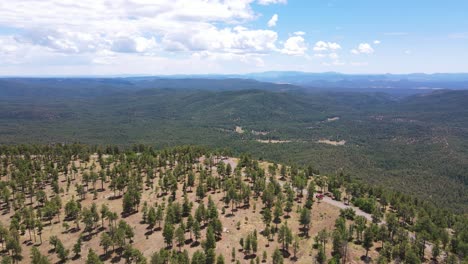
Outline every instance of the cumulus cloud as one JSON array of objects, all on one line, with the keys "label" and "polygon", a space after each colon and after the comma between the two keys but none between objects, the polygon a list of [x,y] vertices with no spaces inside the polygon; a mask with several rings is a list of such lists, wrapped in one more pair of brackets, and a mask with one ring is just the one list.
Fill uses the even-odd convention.
[{"label": "cumulus cloud", "polygon": [[351,52],[352,53],[356,55],[361,54],[370,54],[374,53],[374,50],[370,44],[366,43],[361,43],[356,49],[352,49]]},{"label": "cumulus cloud", "polygon": [[[16,38],[19,42],[42,46],[56,52],[65,53],[90,53],[105,49],[125,53],[144,53],[148,52],[181,50],[186,51],[197,51],[201,49],[214,48],[218,50],[225,48],[241,49],[245,47],[247,51],[252,49],[256,50],[275,45],[271,43],[261,44],[254,40],[252,35],[259,33],[256,37],[262,41],[276,41],[276,33],[259,30],[234,30],[231,25],[238,24],[254,19],[256,16],[251,7],[251,0],[230,1],[176,0],[145,1],[133,0],[118,0],[112,1],[84,0],[79,2],[55,0],[43,1],[23,0],[5,2],[0,9],[0,25],[22,29]],[[214,35],[222,35],[222,40],[216,41]],[[214,40],[215,44],[209,43]],[[208,36],[204,37],[205,32]]]},{"label": "cumulus cloud", "polygon": [[287,2],[287,0],[258,0],[258,4],[262,5],[279,4],[286,4]]},{"label": "cumulus cloud", "polygon": [[267,22],[268,27],[272,27],[276,26],[278,19],[278,15],[276,14],[274,14],[268,22],[268,24]]},{"label": "cumulus cloud", "polygon": [[300,55],[304,55],[308,48],[302,34],[296,34],[293,36],[288,38],[284,44],[283,49],[281,49],[281,53],[291,55],[296,55],[296,56]]},{"label": "cumulus cloud", "polygon": [[334,51],[341,49],[341,46],[337,43],[321,41],[317,41],[315,45],[313,49],[313,50],[317,52]]},{"label": "cumulus cloud", "polygon": [[376,45],[382,44],[381,43],[381,41],[379,40],[374,40],[373,44],[374,43]]},{"label": "cumulus cloud", "polygon": [[0,54],[13,54],[18,50],[18,46],[15,43],[13,39],[9,38],[0,38]]},{"label": "cumulus cloud", "polygon": [[156,42],[154,37],[148,39],[140,36],[136,37],[131,37],[125,36],[127,37],[119,37],[112,41],[112,45],[111,47],[112,51],[126,53],[139,53],[148,52],[154,50],[157,46]]},{"label": "cumulus cloud", "polygon": [[330,62],[323,62],[322,65],[329,65],[327,66],[333,65],[338,66],[343,64],[339,60],[339,55],[337,51],[341,49],[341,45],[337,43],[333,42],[317,41],[319,42],[316,42],[313,49],[315,53],[314,56],[315,57],[319,59],[326,59],[328,58]]},{"label": "cumulus cloud", "polygon": [[45,1],[27,0],[4,1],[0,5],[0,26],[14,29],[7,34],[0,37],[5,40],[0,41],[0,60],[3,64],[21,61],[36,64],[47,60],[50,65],[68,65],[80,70],[76,65],[97,65],[105,67],[115,65],[130,67],[128,61],[132,61],[133,65],[140,65],[140,61],[164,63],[179,68],[188,65],[187,61],[197,60],[198,65],[206,65],[200,61],[213,62],[208,69],[217,69],[218,65],[214,61],[247,63],[258,66],[264,65],[263,59],[265,55],[274,53],[294,56],[305,55],[309,47],[304,39],[304,32],[298,31],[286,39],[279,41],[277,32],[271,29],[278,23],[278,14],[273,15],[268,24],[271,28],[255,28],[251,22],[261,16],[252,9],[257,4],[265,5],[272,4],[287,4],[286,0],[162,0],[155,1],[141,0],[83,0],[79,1],[65,0],[49,0]]}]

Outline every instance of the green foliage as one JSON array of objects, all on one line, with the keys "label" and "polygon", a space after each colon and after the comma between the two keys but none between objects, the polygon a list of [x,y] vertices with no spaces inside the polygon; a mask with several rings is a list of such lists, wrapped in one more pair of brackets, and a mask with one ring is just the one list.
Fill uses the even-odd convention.
[{"label": "green foliage", "polygon": [[[256,158],[285,162],[292,161],[304,165],[312,163],[315,170],[324,174],[336,172],[336,164],[354,177],[376,185],[386,186],[412,194],[460,212],[466,212],[468,173],[466,163],[468,142],[464,132],[468,125],[466,103],[468,95],[467,91],[442,91],[426,96],[413,96],[398,101],[388,94],[376,93],[300,91],[285,85],[266,84],[242,80],[223,80],[157,81],[175,89],[154,89],[150,82],[140,82],[134,85],[88,80],[89,86],[78,81],[69,79],[59,83],[52,80],[28,80],[29,86],[21,82],[8,80],[0,91],[0,113],[0,130],[4,132],[0,138],[0,143],[50,143],[79,141],[91,144],[119,144],[127,148],[136,143],[148,143],[160,147],[187,144],[198,144],[211,147],[229,147],[237,154],[248,151]],[[345,146],[333,146],[317,143],[318,139],[346,140]],[[257,140],[291,140],[290,144],[260,144]],[[234,133],[235,125],[242,126],[246,132],[242,134]],[[327,117],[341,117],[336,122],[326,122]],[[267,135],[255,134],[252,131],[267,131]],[[129,212],[134,203],[127,197]],[[48,100],[52,94],[55,100]]]},{"label": "green foliage", "polygon": [[[50,264],[50,263],[46,256],[43,256],[36,247],[32,247],[31,252],[31,263],[34,264]],[[2,262],[3,264],[3,261]]]},{"label": "green foliage", "polygon": [[340,216],[345,218],[349,220],[354,220],[355,216],[356,218],[356,213],[354,209],[352,208],[346,208],[344,209],[340,209]]},{"label": "green foliage", "polygon": [[98,255],[91,249],[89,249],[86,261],[86,264],[103,264],[103,263],[100,259]]},{"label": "green foliage", "polygon": [[274,252],[273,251],[272,259],[272,263],[275,264],[283,264],[284,262],[283,256],[280,250],[276,248]]}]

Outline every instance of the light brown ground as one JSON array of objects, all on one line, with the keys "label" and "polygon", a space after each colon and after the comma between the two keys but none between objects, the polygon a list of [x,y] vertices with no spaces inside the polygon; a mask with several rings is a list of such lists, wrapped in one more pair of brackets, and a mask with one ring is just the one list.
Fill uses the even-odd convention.
[{"label": "light brown ground", "polygon": [[292,141],[288,140],[263,140],[257,139],[256,141],[261,143],[265,143],[267,144],[271,143],[272,144],[285,143],[289,143]]},{"label": "light brown ground", "polygon": [[263,135],[264,136],[269,134],[269,132],[265,131],[257,131],[253,130],[250,132],[254,135],[258,135],[256,136],[261,135]]},{"label": "light brown ground", "polygon": [[341,118],[339,117],[330,117],[332,118],[327,118],[327,120],[325,121],[330,122],[337,121]]},{"label": "light brown ground", "polygon": [[326,139],[321,139],[316,142],[318,143],[326,144],[330,145],[337,146],[342,146],[346,144],[346,141],[344,140],[338,141],[334,141]]},{"label": "light brown ground", "polygon": [[[250,209],[238,209],[231,218],[221,214],[221,208],[225,205],[221,200],[223,192],[214,192],[209,194],[217,204],[221,220],[226,231],[222,236],[222,240],[217,243],[216,253],[225,255],[226,263],[230,263],[232,246],[239,250],[239,239],[256,229],[259,234],[258,254],[261,258],[263,250],[267,251],[268,257],[267,263],[271,263],[271,258],[274,248],[280,247],[276,240],[268,242],[260,233],[264,227],[261,217],[260,212],[262,206],[261,199],[252,199]],[[336,219],[339,214],[339,208],[324,202],[316,202],[313,207],[312,214],[312,222],[309,239],[301,238],[301,245],[297,255],[298,259],[295,263],[313,263],[316,251],[311,248],[314,242],[313,237],[322,229],[332,230]],[[149,261],[151,255],[156,251],[165,246],[162,236],[162,231],[156,231],[146,239],[147,225],[140,224],[142,215],[141,211],[124,219],[127,223],[135,229],[134,247],[142,251]],[[52,225],[44,227],[42,238],[43,243],[39,245],[39,237],[36,243],[42,253],[48,256],[52,263],[59,262],[56,254],[47,252],[52,248],[48,242],[50,236],[57,235],[62,241],[67,249],[71,250],[81,232],[71,233],[65,233],[62,225],[64,217],[64,212],[62,208],[60,217],[61,223],[55,218]],[[109,186],[109,181],[104,184],[105,191],[98,193],[98,198],[93,201],[92,194],[88,193],[86,199],[81,203],[85,207],[89,207],[94,201],[100,209],[100,204],[107,204],[111,211],[121,212],[122,199],[108,199],[114,195]],[[82,257],[77,259],[70,259],[69,262],[78,263],[83,263],[89,248],[93,249],[99,254],[104,254],[103,250],[99,245],[99,239],[100,233],[93,235],[89,241],[83,241],[82,252]],[[154,190],[144,190],[141,205],[146,201],[150,204],[161,203],[167,196],[158,197]],[[358,259],[365,253],[362,247],[350,243],[349,263],[355,263],[362,262]],[[283,222],[287,221],[294,234],[299,234],[298,216],[295,204],[289,219],[283,218]],[[76,181],[81,183],[81,174],[85,171],[89,171],[89,167],[94,163],[99,171],[100,166],[94,155],[89,163],[76,161],[75,165],[81,169]],[[24,258],[20,263],[29,263],[29,259],[31,245],[26,246],[26,242],[30,239],[27,231],[21,238],[23,242],[23,254]],[[77,196],[73,183],[69,192],[61,195],[63,205],[74,196]],[[11,217],[11,213],[0,215],[1,222],[6,225]],[[184,245],[182,249],[188,250],[190,255],[202,246],[192,247]],[[235,169],[238,159],[229,158],[222,161],[231,164]],[[236,256],[243,263],[249,263],[251,260],[244,260],[242,252],[237,251]],[[177,200],[182,201],[182,185],[180,184],[177,194]],[[190,201],[195,201],[195,192],[189,192],[188,196]],[[331,256],[331,239],[326,250],[329,259]],[[271,164],[263,161],[260,166],[265,169]],[[235,229],[237,221],[241,222],[240,230]],[[372,250],[369,255],[374,258],[378,254]],[[291,259],[285,259],[285,263],[293,263]],[[194,202],[193,212],[199,204]],[[69,222],[69,225],[73,227],[75,223]],[[96,186],[100,189],[100,180]],[[118,263],[124,263],[124,259],[121,259]],[[50,186],[46,191],[51,193]],[[230,212],[230,208],[226,208],[226,212]],[[107,220],[103,226],[107,227]],[[186,233],[187,240],[190,234]],[[208,197],[203,201],[207,203]],[[74,255],[71,251],[70,258]],[[80,223],[81,229],[84,223]],[[202,230],[203,236],[206,231]],[[65,178],[60,174],[61,179]],[[59,184],[67,184],[63,182]],[[254,211],[254,203],[256,208]]]},{"label": "light brown ground", "polygon": [[245,132],[242,128],[241,126],[236,126],[235,128],[235,132],[241,134],[243,134]]}]

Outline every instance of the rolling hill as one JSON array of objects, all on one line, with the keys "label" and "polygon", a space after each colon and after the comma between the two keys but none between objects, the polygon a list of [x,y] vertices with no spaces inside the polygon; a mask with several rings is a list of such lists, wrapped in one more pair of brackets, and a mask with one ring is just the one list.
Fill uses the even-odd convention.
[{"label": "rolling hill", "polygon": [[63,143],[80,142],[92,144],[119,144],[125,146],[144,143],[162,147],[189,144],[203,145],[214,148],[231,148],[235,153],[250,152],[257,158],[299,164],[312,164],[324,172],[332,174],[342,172],[370,183],[410,193],[460,212],[467,212],[468,196],[468,111],[464,105],[468,100],[468,92],[447,90],[401,97],[379,92],[330,91],[305,89],[295,86],[236,79],[220,80],[157,79],[135,78],[130,81],[126,79],[55,79],[51,81],[31,79],[3,79],[0,88],[0,144],[27,143]]}]

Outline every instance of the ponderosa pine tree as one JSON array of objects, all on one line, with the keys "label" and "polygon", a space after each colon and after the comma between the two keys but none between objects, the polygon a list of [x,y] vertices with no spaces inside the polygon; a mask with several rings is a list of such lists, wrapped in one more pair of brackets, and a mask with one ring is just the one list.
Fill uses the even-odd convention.
[{"label": "ponderosa pine tree", "polygon": [[86,264],[103,264],[103,263],[100,259],[98,255],[91,249],[89,249],[86,261]]},{"label": "ponderosa pine tree", "polygon": [[307,237],[309,236],[309,232],[311,221],[311,211],[307,208],[303,208],[301,211],[299,221],[302,226],[303,234],[306,238]]}]

